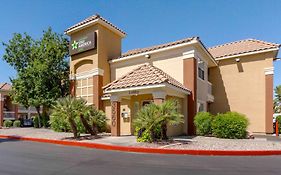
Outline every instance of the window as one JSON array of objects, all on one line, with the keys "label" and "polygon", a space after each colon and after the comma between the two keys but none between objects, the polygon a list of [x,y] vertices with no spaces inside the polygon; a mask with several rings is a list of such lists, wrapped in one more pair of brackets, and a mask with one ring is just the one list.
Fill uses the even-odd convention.
[{"label": "window", "polygon": [[205,67],[205,63],[201,60],[199,60],[198,63],[198,77],[202,79],[203,80],[205,80],[205,70],[204,72]]},{"label": "window", "polygon": [[93,104],[93,80],[91,76],[90,78],[88,78],[80,79],[76,80],[76,97],[80,98],[80,97],[86,100],[88,105]]}]

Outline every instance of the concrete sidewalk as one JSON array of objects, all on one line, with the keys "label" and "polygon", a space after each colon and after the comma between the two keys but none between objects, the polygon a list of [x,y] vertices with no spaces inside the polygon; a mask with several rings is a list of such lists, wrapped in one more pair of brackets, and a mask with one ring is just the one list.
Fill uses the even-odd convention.
[{"label": "concrete sidewalk", "polygon": [[60,140],[65,140],[82,142],[93,143],[107,144],[111,145],[128,146],[134,145],[138,142],[136,142],[136,137],[134,136],[130,136],[112,137],[107,133],[98,134],[98,136],[96,137],[91,136],[88,134],[81,134],[82,139],[75,140],[72,133],[58,132],[54,132],[54,131],[50,129],[40,128],[41,129],[33,128],[11,128],[7,129],[0,129],[0,135],[5,135],[22,137],[37,138],[47,139]]}]

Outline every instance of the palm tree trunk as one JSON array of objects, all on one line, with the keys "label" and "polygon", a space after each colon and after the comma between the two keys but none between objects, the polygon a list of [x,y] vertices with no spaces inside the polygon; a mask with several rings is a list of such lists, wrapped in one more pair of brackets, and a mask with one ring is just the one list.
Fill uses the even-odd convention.
[{"label": "palm tree trunk", "polygon": [[168,139],[167,134],[167,122],[162,122],[161,127],[161,134],[162,138],[160,139],[164,140],[167,140]]},{"label": "palm tree trunk", "polygon": [[150,132],[150,135],[152,140],[150,141],[155,142],[156,141],[155,137],[155,133],[152,129]]},{"label": "palm tree trunk", "polygon": [[70,117],[68,118],[73,134],[74,134],[74,138],[78,138],[78,133],[76,124],[74,120]]},{"label": "palm tree trunk", "polygon": [[96,134],[89,124],[88,123],[86,119],[84,118],[83,114],[80,114],[80,119],[86,130],[92,135],[96,135]]},{"label": "palm tree trunk", "polygon": [[94,121],[92,124],[92,128],[95,134],[99,133],[98,132],[98,129],[96,123]]}]

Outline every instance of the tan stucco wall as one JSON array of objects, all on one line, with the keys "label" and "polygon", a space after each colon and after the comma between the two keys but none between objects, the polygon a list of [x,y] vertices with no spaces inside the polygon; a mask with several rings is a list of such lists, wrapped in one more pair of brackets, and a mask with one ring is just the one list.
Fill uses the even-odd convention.
[{"label": "tan stucco wall", "polygon": [[[128,99],[122,99],[120,107],[120,129],[121,135],[129,135],[133,134],[131,132],[131,111],[130,100]],[[122,117],[122,113],[126,113],[128,114],[128,118],[124,118]]]},{"label": "tan stucco wall", "polygon": [[170,75],[178,81],[182,83],[183,83],[183,63],[182,54],[193,49],[191,46],[187,46],[187,47],[170,50],[159,53],[155,53],[150,55],[150,59],[148,59],[143,56],[138,57],[131,59],[125,61],[112,63],[110,64],[111,68],[111,79],[112,81],[119,78],[129,72],[135,69],[141,65],[145,63],[150,63],[155,66],[159,68],[165,72]]},{"label": "tan stucco wall", "polygon": [[104,100],[103,103],[104,107],[104,111],[106,115],[107,123],[108,127],[112,126],[111,125],[111,104],[110,100]]},{"label": "tan stucco wall", "polygon": [[104,70],[103,82],[103,86],[111,82],[110,76],[110,72],[111,72],[108,60],[110,60],[114,58],[118,58],[121,54],[121,40],[120,36],[119,36],[106,28],[102,26],[99,26],[98,48],[98,53],[99,57],[98,66],[99,68]]},{"label": "tan stucco wall", "polygon": [[265,132],[265,77],[264,68],[273,67],[273,60],[274,54],[269,52],[270,53],[257,54],[249,56],[239,57],[241,61],[237,63],[234,58],[219,61],[219,67],[213,68],[210,69],[209,81],[213,84],[213,92],[215,99],[214,103],[210,104],[210,111],[215,114],[224,112],[229,111],[236,111],[244,114],[248,117],[250,121],[250,125],[248,129],[253,132]]}]

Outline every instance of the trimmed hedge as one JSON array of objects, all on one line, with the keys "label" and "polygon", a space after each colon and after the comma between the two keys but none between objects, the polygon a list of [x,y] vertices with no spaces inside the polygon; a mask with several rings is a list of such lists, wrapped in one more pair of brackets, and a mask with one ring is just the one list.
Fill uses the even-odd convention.
[{"label": "trimmed hedge", "polygon": [[7,128],[12,127],[13,123],[13,121],[9,120],[5,120],[3,124],[4,127],[9,127]]},{"label": "trimmed hedge", "polygon": [[247,128],[249,124],[249,122],[245,115],[235,112],[228,112],[224,114],[218,114],[214,119],[212,123],[212,132],[215,137],[222,138],[237,139],[241,139],[246,138],[247,132]]},{"label": "trimmed hedge", "polygon": [[21,121],[19,120],[15,120],[13,123],[13,127],[21,127]]},{"label": "trimmed hedge", "polygon": [[199,135],[203,136],[211,134],[212,130],[211,125],[212,127],[212,123],[213,117],[209,112],[198,112],[195,117],[194,119],[194,123],[196,128],[196,134]]}]

